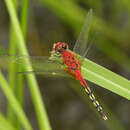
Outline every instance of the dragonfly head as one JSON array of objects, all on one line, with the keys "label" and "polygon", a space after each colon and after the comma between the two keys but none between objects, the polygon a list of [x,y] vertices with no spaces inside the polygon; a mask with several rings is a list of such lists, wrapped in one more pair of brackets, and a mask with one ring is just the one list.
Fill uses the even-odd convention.
[{"label": "dragonfly head", "polygon": [[53,49],[54,49],[56,53],[62,53],[66,51],[67,48],[68,50],[68,46],[67,43],[63,42],[58,42],[54,44]]}]

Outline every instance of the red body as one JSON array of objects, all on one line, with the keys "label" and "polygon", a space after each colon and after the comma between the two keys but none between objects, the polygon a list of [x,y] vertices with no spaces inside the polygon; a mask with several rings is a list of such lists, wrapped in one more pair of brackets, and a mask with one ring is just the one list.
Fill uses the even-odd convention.
[{"label": "red body", "polygon": [[67,70],[71,72],[72,74],[76,73],[77,70],[79,70],[80,72],[81,68],[80,63],[76,58],[74,54],[68,51],[66,51],[62,53],[62,57],[63,61],[67,66]]},{"label": "red body", "polygon": [[85,90],[88,94],[93,103],[98,110],[99,112],[102,116],[104,120],[107,120],[107,118],[102,110],[102,108],[99,104],[97,100],[96,100],[89,87],[88,87],[86,82],[81,73],[81,65],[79,61],[75,56],[74,54],[69,51],[67,51],[68,45],[66,43],[62,42],[59,42],[54,45],[54,50],[55,48],[56,53],[58,53],[62,54],[62,58],[64,63],[65,63],[67,67],[66,69],[70,74],[74,76],[79,80],[81,84],[85,89]]},{"label": "red body", "polygon": [[84,81],[87,86],[87,84],[83,78],[82,74],[81,73],[81,67],[80,63],[77,59],[74,54],[68,51],[66,51],[62,53],[63,62],[67,65],[67,69],[69,73],[70,73],[78,79],[85,89],[85,85],[83,83]]}]

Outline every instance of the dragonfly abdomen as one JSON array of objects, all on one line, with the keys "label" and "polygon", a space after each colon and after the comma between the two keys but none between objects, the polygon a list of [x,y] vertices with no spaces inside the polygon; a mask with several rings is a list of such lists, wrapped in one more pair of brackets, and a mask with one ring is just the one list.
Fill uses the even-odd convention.
[{"label": "dragonfly abdomen", "polygon": [[[100,113],[104,120],[107,120],[107,118],[102,109],[102,108],[99,103],[96,99],[92,92],[88,86],[85,85],[87,84],[84,84],[85,88],[85,90],[88,94],[89,98],[90,98],[94,105],[97,109],[99,113]],[[82,81],[85,82],[87,81]]]},{"label": "dragonfly abdomen", "polygon": [[88,86],[85,80],[82,76],[80,71],[78,70],[75,72],[76,76],[85,89],[85,90],[87,93],[89,97],[93,103],[94,105],[97,109],[99,113],[100,113],[104,120],[107,120],[107,118],[102,109],[102,108],[99,103],[96,99],[92,92]]}]

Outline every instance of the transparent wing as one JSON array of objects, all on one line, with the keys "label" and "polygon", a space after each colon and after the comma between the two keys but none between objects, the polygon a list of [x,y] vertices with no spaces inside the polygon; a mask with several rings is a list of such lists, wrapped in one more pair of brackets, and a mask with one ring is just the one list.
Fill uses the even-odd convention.
[{"label": "transparent wing", "polygon": [[8,66],[8,65],[10,62],[16,64],[24,66],[22,67],[29,65],[24,62],[25,60],[25,59],[30,61],[33,68],[33,71],[26,71],[20,72],[18,73],[28,74],[33,73],[42,74],[46,74],[59,76],[62,75],[60,76],[65,76],[69,75],[65,72],[65,66],[61,63],[59,63],[53,60],[50,60],[49,57],[37,56],[24,56],[16,55],[18,56],[13,56],[3,55],[5,56],[0,56],[0,66],[1,68],[5,68],[5,70]]},{"label": "transparent wing", "polygon": [[86,18],[85,22],[83,26],[82,31],[81,31],[79,36],[77,40],[73,49],[73,51],[81,56],[85,57],[87,52],[87,47],[88,37],[88,33],[90,29],[91,22],[92,16],[92,10],[91,8],[86,17]]}]

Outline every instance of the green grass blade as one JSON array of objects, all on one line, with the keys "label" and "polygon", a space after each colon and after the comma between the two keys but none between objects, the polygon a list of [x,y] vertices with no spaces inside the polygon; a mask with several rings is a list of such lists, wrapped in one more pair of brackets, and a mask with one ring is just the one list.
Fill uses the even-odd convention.
[{"label": "green grass blade", "polygon": [[11,105],[14,111],[18,117],[22,124],[24,128],[28,130],[32,130],[31,126],[30,126],[29,122],[20,106],[15,97],[13,93],[12,92],[11,88],[10,87],[4,78],[1,72],[0,73],[0,86],[4,93]]},{"label": "green grass blade", "polygon": [[[40,92],[38,88],[38,84],[37,83],[34,75],[26,75],[30,89],[30,90],[32,97],[32,98],[35,108],[38,120],[40,129],[43,130],[49,130],[51,129],[48,119],[47,114],[44,108],[45,108],[42,100]],[[18,41],[17,44],[19,47],[19,49],[22,55],[28,55],[27,48],[26,50],[24,39],[22,35],[21,28],[20,30],[20,25],[17,18],[15,10],[14,10],[12,2],[9,0],[5,0],[11,20],[11,22],[12,22],[14,26],[13,27],[15,31],[16,36]],[[32,68],[29,62],[25,60],[25,63],[28,63],[28,66],[26,66],[25,70],[30,71],[28,70],[32,70]]]},{"label": "green grass blade", "polygon": [[[8,73],[9,83],[12,90],[14,93],[16,86],[16,65],[12,63],[9,63]],[[16,44],[16,39],[14,31],[12,27],[12,22],[10,25],[10,41],[9,50],[9,54],[15,54],[16,50],[16,45],[15,42]],[[15,122],[15,116],[11,106],[9,102],[8,104],[7,111],[8,118],[12,123],[13,125]],[[17,10],[17,7],[18,1],[16,0],[13,1],[14,9]]]},{"label": "green grass blade", "polygon": [[91,61],[87,59],[85,59],[82,65],[82,73],[85,79],[86,79],[94,83],[111,91],[130,100],[130,81],[126,79],[125,78],[120,76],[109,70]]},{"label": "green grass blade", "polygon": [[22,6],[21,19],[21,28],[23,35],[24,39],[26,39],[27,23],[28,19],[28,8],[29,0],[22,0]]},{"label": "green grass blade", "polygon": [[[27,0],[22,0],[21,16],[21,28],[24,39],[25,40],[26,40],[26,36],[27,26],[28,12],[28,5],[29,1]],[[21,106],[23,106],[23,97],[24,83],[24,75],[18,75],[17,78],[17,84],[18,88],[17,86],[16,91],[17,98]],[[21,130],[19,129],[21,129],[21,125],[19,121],[20,120],[17,120],[16,125],[17,129]],[[23,67],[19,65],[17,65],[18,71],[18,72],[22,72],[23,71]]]},{"label": "green grass blade", "polygon": [[[130,81],[123,77],[118,75],[111,71],[91,61],[85,58],[82,64],[81,69],[82,74],[84,78],[96,84],[113,92],[128,99],[129,101],[130,99]],[[50,57],[58,62],[60,62],[61,59],[57,58],[53,53]],[[80,56],[76,54],[78,59],[79,57],[80,59]]]},{"label": "green grass blade", "polygon": [[5,118],[2,114],[1,112],[0,114],[0,129],[3,130],[16,130],[10,123],[9,121],[5,119]]}]

